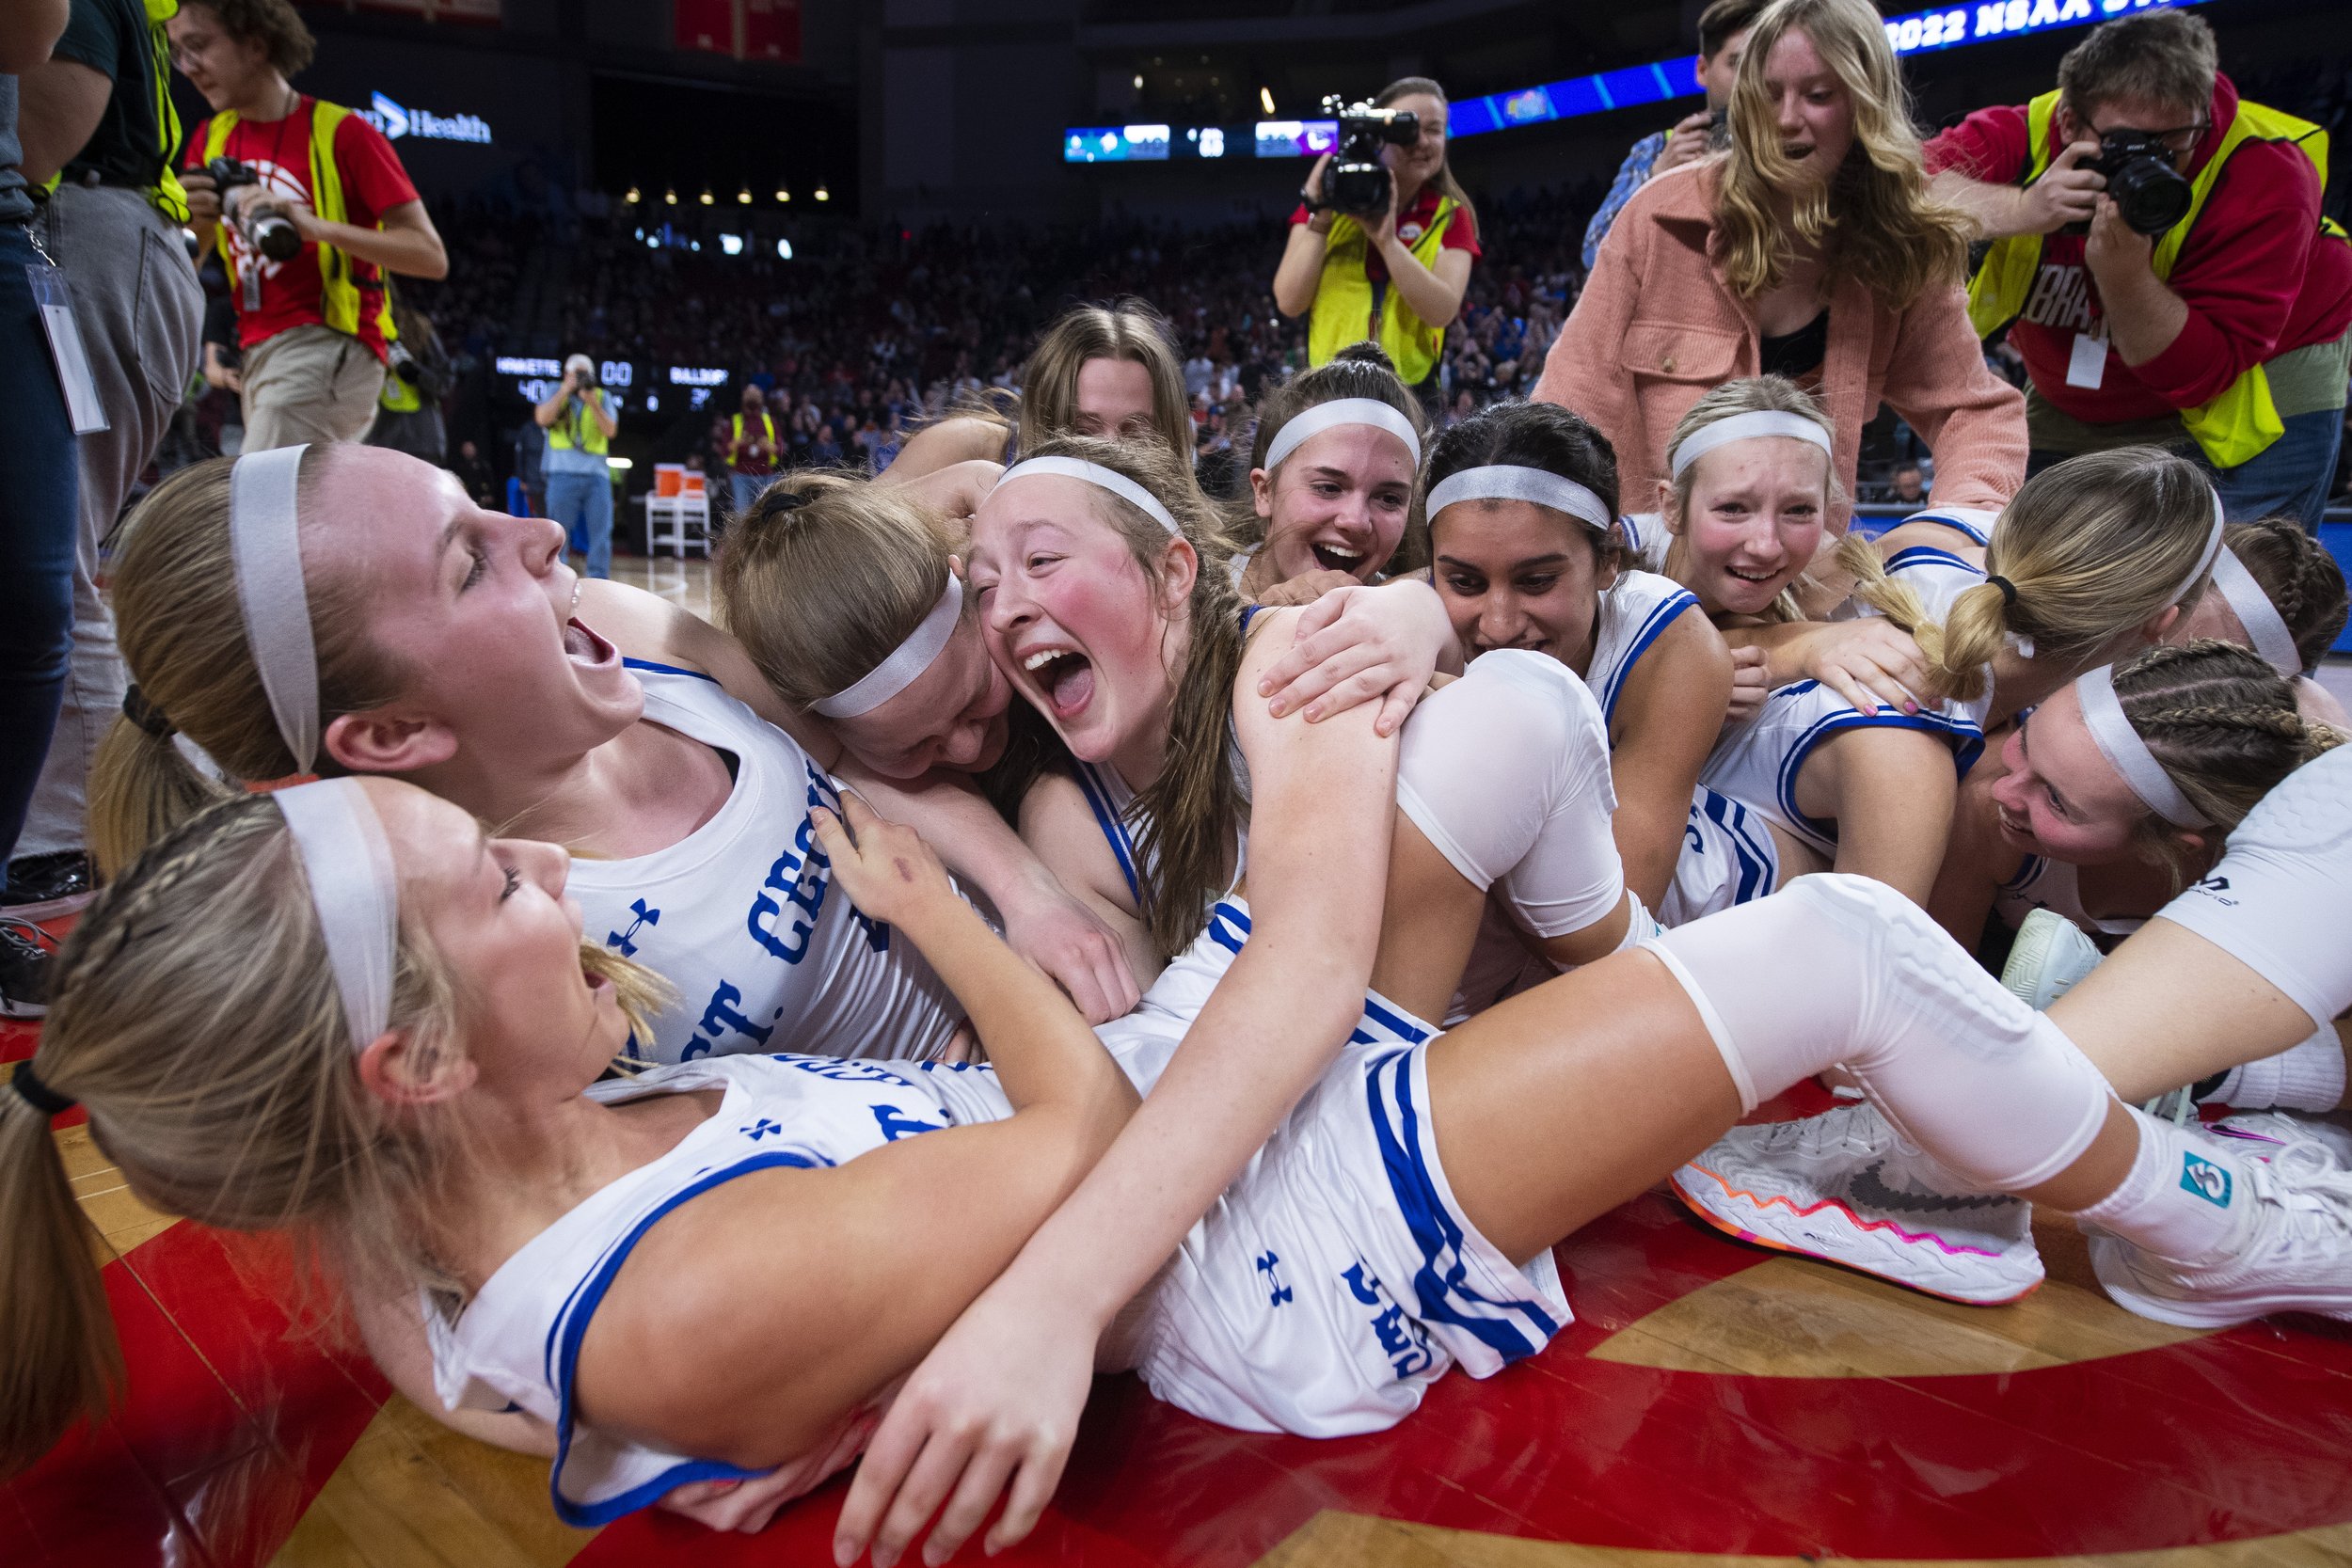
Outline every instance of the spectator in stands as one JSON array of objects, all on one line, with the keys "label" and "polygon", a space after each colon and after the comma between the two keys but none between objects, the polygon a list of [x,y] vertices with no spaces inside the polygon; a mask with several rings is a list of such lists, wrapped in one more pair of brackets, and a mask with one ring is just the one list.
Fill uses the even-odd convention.
[{"label": "spectator in stands", "polygon": [[1899,464],[1893,473],[1887,499],[1890,502],[1915,510],[1928,505],[1928,492],[1920,464],[1907,461]]},{"label": "spectator in stands", "polygon": [[535,423],[547,433],[544,467],[548,516],[564,526],[571,547],[584,557],[587,577],[610,578],[613,506],[609,451],[618,422],[607,393],[596,383],[596,367],[587,355],[575,353],[565,360],[564,377],[534,410]]},{"label": "spectator in stands", "polygon": [[[2332,481],[2352,352],[2352,246],[2321,223],[2325,137],[2312,124],[2242,98],[2218,69],[2215,36],[2201,16],[2159,9],[2100,25],[2061,59],[2058,87],[2025,105],[1982,109],[1929,146],[1934,193],[1963,207],[1992,246],[1970,289],[1971,318],[1986,336],[2006,325],[2031,375],[2027,417],[2036,468],[2078,452],[2147,443],[2201,450],[2233,520],[2293,515],[2315,529]],[[2129,134],[2155,139],[2190,188],[2186,215],[2159,236],[2134,231],[2094,168],[2103,139]]]},{"label": "spectator in stands", "polygon": [[75,317],[106,428],[78,437],[79,499],[73,566],[73,653],[56,731],[16,847],[0,908],[48,905],[87,895],[94,885],[85,847],[86,779],[99,742],[120,707],[126,683],[109,611],[95,585],[101,547],[166,436],[198,362],[205,294],[193,266],[186,263],[179,228],[189,216],[184,194],[171,167],[181,131],[169,96],[169,44],[163,24],[141,0],[72,0],[70,22],[47,61],[21,74],[25,179],[36,187],[55,180],[43,217],[46,248],[72,286]]},{"label": "spectator in stands", "polygon": [[469,439],[461,442],[453,468],[468,495],[477,505],[491,511],[502,510],[503,498],[499,495],[494,474],[475,441]]},{"label": "spectator in stands", "polygon": [[1387,210],[1363,221],[1323,205],[1322,187],[1331,155],[1317,160],[1306,180],[1272,288],[1277,308],[1287,317],[1309,312],[1308,364],[1320,367],[1351,342],[1375,341],[1424,403],[1435,404],[1444,332],[1460,311],[1473,262],[1480,253],[1475,213],[1446,161],[1447,100],[1441,86],[1427,77],[1406,77],[1389,85],[1374,100],[1375,105],[1414,113],[1419,119],[1419,138],[1408,147],[1389,146],[1382,153],[1391,176]]},{"label": "spectator in stands", "polygon": [[1585,230],[1581,251],[1583,265],[1591,270],[1600,245],[1625,204],[1649,179],[1724,150],[1728,144],[1727,106],[1751,26],[1771,0],[1712,0],[1698,19],[1699,50],[1696,71],[1706,104],[1667,130],[1654,133],[1633,143],[1607,195]]},{"label": "spectator in stands", "polygon": [[1866,0],[1779,0],[1755,23],[1733,93],[1731,150],[1650,182],[1626,206],[1574,310],[1549,352],[1536,396],[1584,415],[1612,441],[1628,498],[1654,495],[1666,477],[1665,445],[1677,422],[1707,389],[1733,377],[1775,373],[1804,384],[1825,402],[1837,432],[1833,471],[1840,497],[1830,527],[1842,533],[1856,482],[1860,433],[1883,400],[1909,423],[1936,456],[1942,502],[1997,510],[2022,483],[2026,448],[2022,396],[1987,369],[1959,286],[1966,249],[1960,217],[1930,198],[1899,71],[1880,16]]},{"label": "spectator in stands", "polygon": [[[359,437],[375,415],[392,328],[381,272],[439,279],[448,269],[442,242],[390,144],[367,121],[344,107],[299,93],[287,80],[310,64],[314,41],[289,0],[187,0],[167,23],[178,66],[215,112],[189,136],[183,180],[199,246],[221,245],[239,314],[246,451]],[[284,261],[266,258],[253,245],[254,226],[272,215],[292,224],[301,248]],[[248,166],[260,182],[220,192],[205,167],[222,156]]]},{"label": "spectator in stands", "polygon": [[733,514],[737,517],[747,514],[754,499],[779,468],[780,451],[777,423],[767,409],[765,392],[756,383],[746,383],[741,391],[739,410],[729,420],[726,451]]}]

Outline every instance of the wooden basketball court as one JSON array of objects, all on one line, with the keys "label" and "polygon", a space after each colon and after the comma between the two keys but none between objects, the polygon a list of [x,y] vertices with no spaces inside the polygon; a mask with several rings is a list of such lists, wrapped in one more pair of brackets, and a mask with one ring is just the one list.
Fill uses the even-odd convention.
[{"label": "wooden basketball court", "polygon": [[[2066,1560],[2155,1568],[2242,1568],[2352,1562],[2352,1326],[2305,1318],[2204,1335],[2145,1323],[2108,1304],[2092,1283],[2081,1238],[2062,1220],[2040,1229],[2050,1283],[2012,1307],[1977,1310],[1915,1296],[1835,1269],[1734,1245],[1652,1193],[1588,1227],[1556,1254],[1578,1320],[1545,1354],[1485,1384],[1449,1377],[1409,1421],[1380,1436],[1322,1442],[1228,1433],[1152,1402],[1132,1378],[1103,1382],[1055,1508],[1030,1544],[998,1560],[1201,1568],[1569,1568],[1854,1559],[1874,1561]],[[135,1200],[75,1112],[54,1132],[93,1227],[131,1376],[121,1410],[0,1490],[0,1561],[11,1568],[488,1568],[828,1563],[838,1481],[754,1537],[722,1536],[651,1512],[591,1533],[560,1527],[548,1507],[545,1462],[497,1452],[449,1433],[388,1389],[360,1355],[294,1324],[292,1265],[283,1246],[157,1216]],[[707,567],[669,562],[618,563],[631,579],[708,614]],[[35,1029],[0,1023],[0,1065],[30,1055]],[[1786,1099],[1765,1116],[1814,1109]]]}]

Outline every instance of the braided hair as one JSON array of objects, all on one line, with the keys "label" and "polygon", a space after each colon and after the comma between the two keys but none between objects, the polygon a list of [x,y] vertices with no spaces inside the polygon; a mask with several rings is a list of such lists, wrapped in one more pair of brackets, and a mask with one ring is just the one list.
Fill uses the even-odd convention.
[{"label": "braided hair", "polygon": [[2342,568],[2328,550],[2292,518],[2271,518],[2227,527],[2224,546],[2233,553],[2276,608],[2306,669],[2316,668],[2344,630],[2351,607]]}]

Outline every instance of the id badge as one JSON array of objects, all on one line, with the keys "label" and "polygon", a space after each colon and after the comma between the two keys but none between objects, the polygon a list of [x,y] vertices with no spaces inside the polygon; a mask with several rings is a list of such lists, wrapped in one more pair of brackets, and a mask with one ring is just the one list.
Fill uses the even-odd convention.
[{"label": "id badge", "polygon": [[72,306],[68,280],[55,265],[38,261],[25,264],[32,293],[39,309],[66,400],[73,432],[76,436],[103,432],[110,426],[97,389]]},{"label": "id badge", "polygon": [[2102,385],[2109,346],[2109,341],[2103,331],[2097,336],[2078,332],[2074,339],[2066,378],[2066,386],[2087,389],[2096,389]]}]

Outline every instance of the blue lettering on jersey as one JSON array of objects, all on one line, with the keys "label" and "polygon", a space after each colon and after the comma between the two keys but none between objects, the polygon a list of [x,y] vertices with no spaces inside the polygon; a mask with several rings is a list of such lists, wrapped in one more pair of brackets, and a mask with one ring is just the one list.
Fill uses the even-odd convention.
[{"label": "blue lettering on jersey", "polygon": [[1406,1316],[1360,1258],[1341,1275],[1355,1300],[1363,1305],[1382,1308],[1367,1320],[1382,1353],[1390,1358],[1395,1375],[1401,1379],[1427,1370],[1435,1362],[1435,1356],[1418,1322]]},{"label": "blue lettering on jersey", "polygon": [[903,1114],[898,1107],[887,1104],[872,1104],[870,1108],[885,1142],[896,1141],[902,1137],[943,1129],[950,1124],[944,1122],[930,1122]]},{"label": "blue lettering on jersey", "polygon": [[[748,932],[770,953],[787,963],[797,964],[805,956],[830,886],[829,861],[815,842],[811,824],[804,814],[790,842],[771,864],[763,886],[747,917]],[[806,806],[839,810],[839,797],[829,780],[811,765],[807,769]],[[787,909],[771,893],[784,895],[785,901],[803,913],[792,916],[783,933],[773,929]]]},{"label": "blue lettering on jersey", "polygon": [[1279,1255],[1270,1250],[1255,1259],[1255,1268],[1266,1276],[1265,1282],[1269,1291],[1269,1306],[1278,1307],[1294,1300],[1294,1291],[1284,1283],[1276,1269],[1279,1262]]},{"label": "blue lettering on jersey", "polygon": [[763,1026],[743,1016],[737,1008],[743,999],[743,991],[731,982],[722,980],[714,991],[696,1027],[697,1035],[681,1053],[681,1060],[691,1060],[711,1053],[727,1032],[740,1033],[757,1045],[765,1045],[773,1032],[773,1024]]},{"label": "blue lettering on jersey", "polygon": [[638,949],[634,938],[644,926],[659,924],[661,912],[659,909],[649,909],[645,900],[639,898],[629,906],[635,918],[625,932],[609,932],[606,942],[607,945],[616,948],[623,957],[634,957]]},{"label": "blue lettering on jersey", "polygon": [[835,1058],[786,1055],[777,1055],[772,1058],[785,1065],[820,1078],[846,1083],[891,1083],[913,1088],[912,1081],[898,1073],[871,1064]]}]

